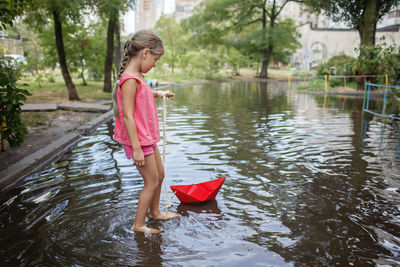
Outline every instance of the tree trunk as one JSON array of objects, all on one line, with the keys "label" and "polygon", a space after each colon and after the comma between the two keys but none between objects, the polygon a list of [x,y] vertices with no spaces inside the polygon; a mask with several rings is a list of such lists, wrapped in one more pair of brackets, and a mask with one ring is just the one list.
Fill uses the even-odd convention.
[{"label": "tree trunk", "polygon": [[[118,20],[115,26],[116,26],[114,30],[115,35],[117,40],[116,40],[115,55],[115,66],[118,74],[120,64],[121,62],[121,46],[120,31],[120,27],[119,22]],[[116,75],[118,75],[117,73]]]},{"label": "tree trunk", "polygon": [[[378,19],[378,9],[377,0],[365,0],[365,6],[364,11],[361,17],[358,31],[360,36],[360,47],[365,46],[374,46],[375,44],[376,27]],[[366,78],[358,78],[357,82],[358,86],[357,85],[357,90],[364,90]],[[359,57],[370,58],[374,55],[363,52],[365,50],[360,50],[360,54]],[[360,70],[358,75],[375,74],[373,73],[364,73]]]},{"label": "tree trunk", "polygon": [[63,41],[62,30],[62,26],[60,20],[59,13],[58,11],[54,9],[53,11],[53,15],[55,30],[56,45],[61,69],[64,80],[67,87],[68,92],[69,100],[79,100],[79,96],[76,88],[71,78],[67,65],[65,51]]},{"label": "tree trunk", "polygon": [[87,83],[85,79],[84,74],[85,69],[86,68],[82,67],[80,73],[80,77],[81,75],[82,81],[84,86],[87,86]]},{"label": "tree trunk", "polygon": [[107,34],[107,43],[106,54],[104,72],[104,80],[103,91],[106,92],[111,92],[112,90],[111,80],[112,68],[113,61],[114,45],[114,33],[117,21],[117,19],[116,21],[117,15],[112,11],[110,11],[110,15],[108,23]]},{"label": "tree trunk", "polygon": [[[262,62],[262,69],[261,67],[260,77],[265,78],[269,77],[268,76],[268,69],[269,59],[267,59],[268,55],[268,53],[266,49],[264,49],[263,52],[264,58]],[[264,44],[266,41],[266,0],[264,0],[262,18],[262,24],[263,34],[262,38]]]},{"label": "tree trunk", "polygon": [[262,69],[261,67],[260,77],[263,78],[267,78],[268,76],[268,63],[269,63],[267,59],[264,59],[262,63]]},{"label": "tree trunk", "polygon": [[366,0],[365,3],[365,8],[363,13],[361,17],[359,32],[360,38],[360,46],[367,45],[375,45],[375,37],[377,21],[378,21],[377,0]]}]

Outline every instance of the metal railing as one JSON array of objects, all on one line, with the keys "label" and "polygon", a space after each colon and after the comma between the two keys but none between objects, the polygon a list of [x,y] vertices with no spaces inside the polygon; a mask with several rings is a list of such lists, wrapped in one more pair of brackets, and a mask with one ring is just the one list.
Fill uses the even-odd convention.
[{"label": "metal railing", "polygon": [[[383,117],[388,118],[399,120],[400,120],[400,117],[398,116],[385,114],[387,101],[388,97],[391,97],[393,93],[398,92],[400,92],[400,86],[394,86],[384,85],[369,83],[367,82],[365,86],[364,95],[363,108],[363,112],[365,112]],[[385,88],[385,92],[384,93],[382,109],[379,113],[371,110],[369,108],[369,104],[371,92],[371,87],[376,87]],[[395,101],[400,101],[400,99],[398,98],[393,98],[397,100]]]}]

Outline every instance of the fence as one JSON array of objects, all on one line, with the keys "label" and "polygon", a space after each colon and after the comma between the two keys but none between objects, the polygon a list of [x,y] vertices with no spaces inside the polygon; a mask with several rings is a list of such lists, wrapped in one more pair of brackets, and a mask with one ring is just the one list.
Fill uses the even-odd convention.
[{"label": "fence", "polygon": [[[400,86],[379,85],[379,84],[366,83],[365,88],[364,95],[363,108],[363,112],[365,112],[383,117],[388,118],[399,120],[400,120],[400,116],[393,115],[389,115],[385,114],[386,109],[387,101],[389,97],[393,97],[394,100],[398,102],[400,101],[400,98],[396,97],[396,93],[399,92],[400,94]],[[385,90],[383,100],[382,109],[379,113],[374,111],[370,110],[370,101],[371,89],[372,87],[376,87],[385,88]]]}]

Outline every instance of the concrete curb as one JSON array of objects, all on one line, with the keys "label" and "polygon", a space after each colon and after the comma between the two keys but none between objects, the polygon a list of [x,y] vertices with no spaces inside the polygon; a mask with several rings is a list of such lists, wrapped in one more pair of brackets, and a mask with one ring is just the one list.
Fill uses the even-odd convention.
[{"label": "concrete curb", "polygon": [[[52,142],[44,148],[40,149],[8,167],[4,170],[0,172],[0,194],[5,193],[23,182],[24,178],[42,169],[71,149],[71,147],[79,141],[81,137],[91,134],[98,126],[112,119],[114,115],[113,110],[108,106],[102,105],[112,103],[108,100],[101,104],[75,103],[66,105],[60,108],[77,110],[102,111],[107,107],[107,112],[99,116],[79,127],[72,133],[66,135]],[[55,110],[60,107],[60,104],[32,104],[30,105],[26,104],[25,111],[31,110],[34,111]],[[153,90],[158,90],[172,86],[180,86],[176,85],[169,84],[153,88]]]},{"label": "concrete curb", "polygon": [[81,126],[75,131],[66,135],[61,138],[54,141],[45,147],[33,153],[19,161],[13,164],[6,169],[0,172],[0,193],[5,193],[22,182],[23,178],[36,172],[48,165],[56,159],[71,149],[71,147],[79,141],[81,137],[91,133],[101,124],[102,124],[113,118],[113,111],[111,110],[97,117],[91,121]]}]

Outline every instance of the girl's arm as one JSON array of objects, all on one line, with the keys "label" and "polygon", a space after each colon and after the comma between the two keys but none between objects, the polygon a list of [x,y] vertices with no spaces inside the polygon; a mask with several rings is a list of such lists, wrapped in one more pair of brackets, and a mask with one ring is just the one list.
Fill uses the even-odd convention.
[{"label": "girl's arm", "polygon": [[133,116],[135,99],[137,89],[139,85],[138,85],[137,81],[133,79],[129,79],[121,86],[122,94],[123,118],[126,129],[133,149],[133,153],[134,163],[137,167],[143,167],[145,164],[144,155],[138,138],[136,124]]}]

